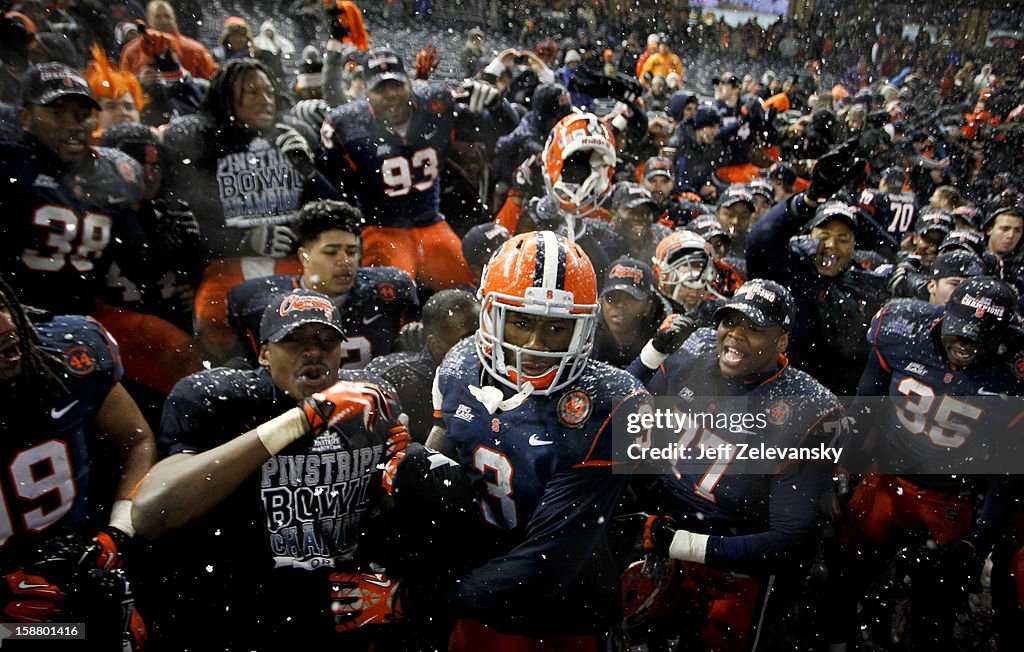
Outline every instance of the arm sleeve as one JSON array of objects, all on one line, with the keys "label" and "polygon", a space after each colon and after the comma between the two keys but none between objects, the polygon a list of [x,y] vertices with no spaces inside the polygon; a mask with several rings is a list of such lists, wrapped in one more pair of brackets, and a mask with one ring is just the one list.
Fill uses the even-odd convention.
[{"label": "arm sleeve", "polygon": [[791,269],[794,262],[788,248],[789,239],[798,233],[814,213],[814,209],[804,203],[802,193],[783,202],[779,202],[766,213],[749,232],[746,253],[748,276],[752,278],[765,278],[779,281],[788,285],[793,282]]},{"label": "arm sleeve", "polygon": [[769,529],[763,532],[733,536],[713,536],[709,537],[706,560],[708,565],[722,567],[741,572],[765,573],[805,560],[812,554],[819,529],[822,500],[832,489],[832,467],[824,464],[807,464],[802,466],[794,464],[787,470],[773,477],[769,500]]},{"label": "arm sleeve", "polygon": [[[613,475],[608,467],[563,470],[548,482],[542,499],[530,520],[523,542],[504,555],[490,560],[449,585],[441,587],[436,597],[450,609],[461,615],[484,616],[504,611],[511,605],[549,602],[564,592],[567,586],[580,576],[598,546],[604,539],[614,508],[628,480],[628,475]],[[422,605],[427,608],[429,598],[421,593]]]}]

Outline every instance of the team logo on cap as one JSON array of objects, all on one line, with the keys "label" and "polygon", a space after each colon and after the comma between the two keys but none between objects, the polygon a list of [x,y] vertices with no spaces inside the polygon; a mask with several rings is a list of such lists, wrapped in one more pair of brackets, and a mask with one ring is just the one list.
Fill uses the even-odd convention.
[{"label": "team logo on cap", "polygon": [[643,274],[642,270],[640,269],[628,267],[617,263],[609,272],[609,279],[620,278],[632,280],[637,285],[642,284]]},{"label": "team logo on cap", "polygon": [[586,393],[581,390],[574,390],[563,395],[558,402],[556,411],[559,420],[564,424],[571,427],[579,427],[583,425],[592,413],[593,407],[593,403],[590,397]]},{"label": "team logo on cap", "polygon": [[282,302],[279,308],[279,315],[284,316],[293,311],[312,310],[317,310],[322,311],[329,320],[333,320],[334,306],[329,300],[318,297],[305,296],[299,295],[288,295]]},{"label": "team logo on cap", "polygon": [[759,284],[748,284],[743,286],[735,293],[734,297],[745,297],[748,299],[752,299],[756,297],[760,297],[771,303],[775,303],[777,299],[777,294],[764,286]]},{"label": "team logo on cap", "polygon": [[986,313],[993,315],[997,319],[1002,319],[1005,314],[1005,307],[994,305],[990,297],[976,297],[965,293],[960,300],[961,305],[975,309],[974,316],[977,320],[985,317]]},{"label": "team logo on cap", "polygon": [[394,285],[388,282],[385,282],[378,285],[378,290],[381,297],[384,301],[389,302],[393,301],[396,297],[396,291]]}]

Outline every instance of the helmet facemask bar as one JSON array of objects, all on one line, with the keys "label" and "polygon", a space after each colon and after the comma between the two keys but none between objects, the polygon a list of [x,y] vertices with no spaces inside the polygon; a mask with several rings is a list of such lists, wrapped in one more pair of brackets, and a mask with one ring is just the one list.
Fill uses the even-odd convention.
[{"label": "helmet facemask bar", "polygon": [[[582,373],[592,349],[596,324],[597,304],[574,304],[571,292],[538,288],[528,288],[523,297],[493,292],[484,297],[475,343],[482,363],[487,372],[499,382],[520,392],[528,381],[532,383],[536,394],[547,395],[557,392],[576,380]],[[570,319],[574,322],[572,335],[566,351],[539,351],[511,344],[506,341],[506,323],[511,312],[560,319]],[[542,359],[551,359],[554,365],[539,377],[526,376],[522,369],[524,355]],[[511,353],[513,361],[506,364],[506,352]]]}]

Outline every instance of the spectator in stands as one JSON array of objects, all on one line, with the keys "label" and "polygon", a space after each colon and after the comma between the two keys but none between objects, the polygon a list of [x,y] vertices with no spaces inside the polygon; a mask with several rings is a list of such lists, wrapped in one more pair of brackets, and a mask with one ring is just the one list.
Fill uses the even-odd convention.
[{"label": "spectator in stands", "polygon": [[152,0],[147,6],[146,14],[148,26],[151,30],[138,36],[123,48],[120,62],[122,70],[136,74],[140,73],[145,66],[150,65],[169,47],[173,49],[182,67],[195,77],[202,79],[210,79],[217,70],[217,64],[204,46],[197,41],[182,35],[179,31],[174,10],[166,0]]}]

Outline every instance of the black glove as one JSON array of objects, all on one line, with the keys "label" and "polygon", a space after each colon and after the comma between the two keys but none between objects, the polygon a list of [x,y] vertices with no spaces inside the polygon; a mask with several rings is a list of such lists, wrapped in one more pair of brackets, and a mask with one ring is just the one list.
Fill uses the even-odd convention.
[{"label": "black glove", "polygon": [[396,352],[417,352],[422,349],[426,341],[422,322],[416,321],[405,324],[400,330],[397,336],[393,347]]},{"label": "black glove", "polygon": [[620,73],[613,75],[603,75],[581,64],[567,86],[569,91],[585,94],[595,98],[612,98],[630,104],[643,94],[643,87],[639,82]]},{"label": "black glove", "polygon": [[275,140],[276,147],[286,155],[302,179],[310,179],[315,173],[314,156],[308,141],[295,129],[286,123],[282,122],[275,125],[279,132]]},{"label": "black glove", "polygon": [[803,235],[790,238],[790,247],[803,257],[812,257],[816,255],[820,247],[821,240],[807,235]]},{"label": "black glove", "polygon": [[349,36],[350,32],[346,23],[343,23],[344,17],[344,13],[337,7],[337,3],[333,2],[325,2],[324,11],[326,26],[329,33],[329,38],[340,41]]},{"label": "black glove", "polygon": [[926,291],[927,279],[921,274],[922,262],[918,256],[910,256],[896,264],[886,286],[892,297],[921,298],[919,294],[923,285]]},{"label": "black glove", "polygon": [[166,248],[173,251],[193,250],[199,245],[200,230],[195,215],[187,203],[180,201],[170,203],[160,200],[153,203],[153,213],[156,224],[156,229]]},{"label": "black glove", "polygon": [[669,517],[664,516],[650,515],[645,522],[643,534],[643,544],[644,550],[665,558],[669,557],[669,549],[677,529],[673,520]]},{"label": "black glove", "polygon": [[864,174],[865,168],[865,161],[856,156],[857,144],[856,139],[851,139],[818,160],[811,173],[811,183],[804,196],[819,202],[826,200],[859,176]]},{"label": "black glove", "polygon": [[673,313],[666,317],[651,341],[655,350],[664,355],[669,355],[675,352],[697,328],[697,324],[692,318],[682,315]]}]

